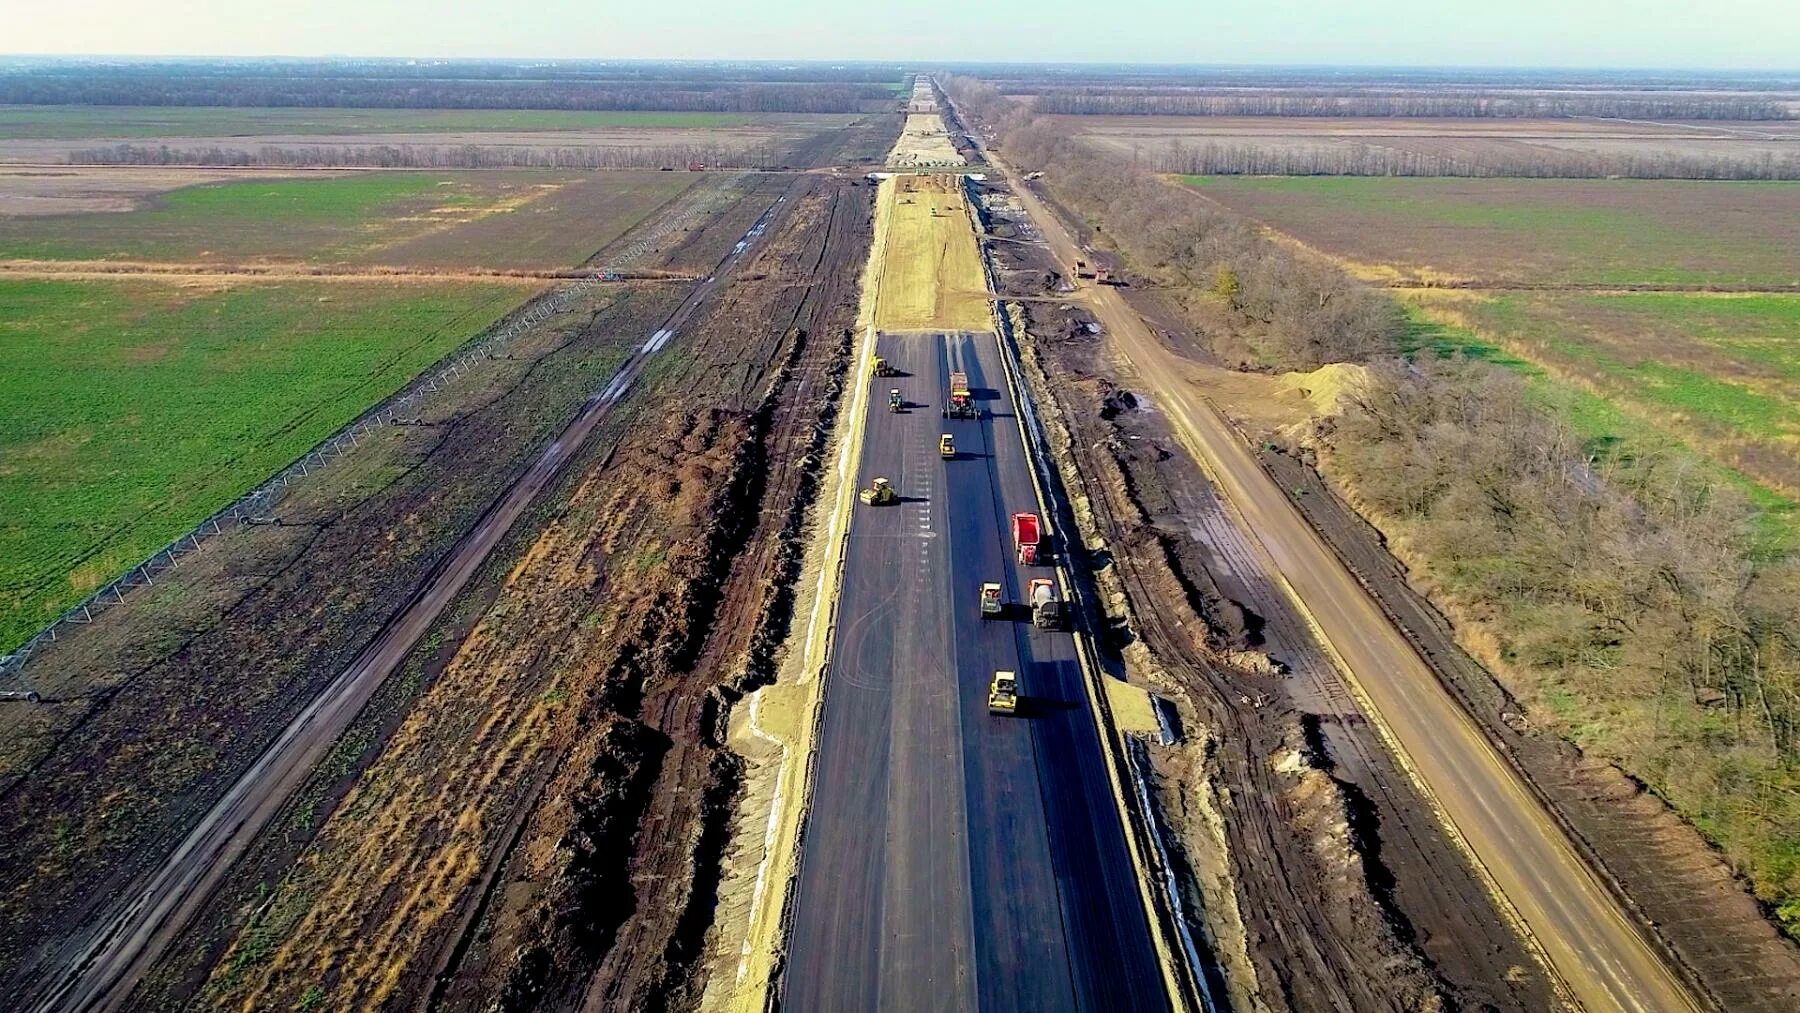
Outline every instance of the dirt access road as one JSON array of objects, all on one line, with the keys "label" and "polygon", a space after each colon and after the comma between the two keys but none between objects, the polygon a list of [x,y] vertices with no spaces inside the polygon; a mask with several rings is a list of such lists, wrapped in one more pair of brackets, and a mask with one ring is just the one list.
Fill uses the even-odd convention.
[{"label": "dirt access road", "polygon": [[[1328,646],[1391,743],[1541,949],[1572,999],[1592,1010],[1690,1010],[1699,1005],[1614,897],[1587,867],[1566,836],[1348,570],[1265,473],[1228,422],[1185,379],[1184,365],[1112,288],[1087,284],[1076,296],[1090,308],[1164,409],[1184,445],[1221,489],[1235,514]],[[983,151],[1007,180],[1070,279],[1080,251],[1064,227],[1009,166]]]},{"label": "dirt access road", "polygon": [[783,205],[773,205],[719,265],[619,369],[604,388],[590,397],[570,424],[455,548],[376,640],[304,710],[192,830],[176,851],[87,938],[71,945],[63,969],[34,1000],[37,1009],[115,1009],[244,850],[458,592],[533,500],[559,475],[576,450],[630,388],[645,365],[706,301]]}]

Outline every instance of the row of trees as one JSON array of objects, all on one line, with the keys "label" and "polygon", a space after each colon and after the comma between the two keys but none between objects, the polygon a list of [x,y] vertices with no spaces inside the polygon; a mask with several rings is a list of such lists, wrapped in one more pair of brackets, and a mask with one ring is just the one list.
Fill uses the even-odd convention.
[{"label": "row of trees", "polygon": [[1455,156],[1347,141],[1318,146],[1300,147],[1218,142],[1191,145],[1178,141],[1150,153],[1151,167],[1157,171],[1190,174],[1501,177],[1554,178],[1614,178],[1738,180],[1800,180],[1800,151],[1778,156],[1771,152],[1750,156],[1701,155],[1671,151],[1619,153],[1489,145],[1477,140]]},{"label": "row of trees", "polygon": [[1518,684],[1571,702],[1566,722],[1588,746],[1616,758],[1707,831],[1743,870],[1791,931],[1800,934],[1800,559],[1770,556],[1758,543],[1752,510],[1741,495],[1686,458],[1590,458],[1580,437],[1536,405],[1518,377],[1485,363],[1427,359],[1377,368],[1327,439],[1326,471],[1352,488],[1389,536],[1402,535],[1441,604],[1483,626],[1498,639],[1497,656]]},{"label": "row of trees", "polygon": [[1785,120],[1793,117],[1785,104],[1757,96],[1681,94],[1651,97],[1643,95],[1506,92],[1402,91],[1386,93],[1290,90],[1211,94],[1178,90],[1155,92],[1109,88],[1061,88],[1044,91],[1033,99],[1036,110],[1046,114],[1325,117],[1482,118],[1554,118],[1587,117],[1666,120]]},{"label": "row of trees", "polygon": [[621,110],[831,113],[854,112],[891,105],[896,98],[891,90],[876,84],[843,83],[726,82],[708,85],[674,85],[660,82],[507,80],[442,80],[288,77],[182,77],[157,74],[140,76],[66,77],[0,77],[0,104],[59,105],[485,109]]},{"label": "row of trees", "polygon": [[119,145],[71,151],[67,159],[73,164],[280,167],[469,168],[564,168],[577,169],[684,168],[693,161],[715,168],[771,168],[783,164],[782,151],[765,145],[737,148],[701,145],[541,147],[529,146],[441,145],[316,145],[264,146],[253,150],[218,147],[171,148],[167,145]]},{"label": "row of trees", "polygon": [[[1266,351],[1268,365],[1308,365],[1330,359],[1365,359],[1372,366],[1345,413],[1318,437],[1325,474],[1349,489],[1393,543],[1405,544],[1435,603],[1490,636],[1499,647],[1489,659],[1527,698],[1565,702],[1535,711],[1646,782],[1719,845],[1793,934],[1800,935],[1800,561],[1758,539],[1755,513],[1740,493],[1690,457],[1599,457],[1513,373],[1488,363],[1426,356],[1408,363],[1392,355],[1392,302],[1319,261],[1296,262],[1225,211],[1195,210],[1193,196],[1087,151],[981,83],[954,78],[947,83],[964,110],[1001,137],[1008,156],[1042,170],[1054,195],[1109,237],[1135,264],[1187,292],[1191,323],[1219,349],[1236,340]],[[1225,315],[1194,312],[1206,303],[1229,307]]]}]

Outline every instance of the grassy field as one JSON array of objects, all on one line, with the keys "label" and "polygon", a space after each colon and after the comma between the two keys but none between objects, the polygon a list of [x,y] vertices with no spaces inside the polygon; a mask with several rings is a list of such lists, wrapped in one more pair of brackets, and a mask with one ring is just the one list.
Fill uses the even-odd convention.
[{"label": "grassy field", "polygon": [[1182,177],[1204,195],[1377,277],[1469,279],[1497,283],[1705,284],[1744,285],[1800,283],[1800,232],[1790,224],[1800,218],[1800,182],[1754,183],[1624,180],[1552,180],[1332,177]]},{"label": "grassy field", "polygon": [[535,268],[573,266],[693,183],[692,174],[645,171],[586,171],[495,170],[374,172],[330,177],[239,180],[189,187],[152,197],[137,211],[0,218],[0,258],[72,260],[104,259],[232,262],[271,259],[441,267],[469,265]]},{"label": "grassy field", "polygon": [[0,281],[0,454],[0,649],[13,646],[62,609],[268,476],[516,305],[524,295],[517,286],[311,283],[253,284],[222,290],[187,289],[147,281]]},{"label": "grassy field", "polygon": [[899,176],[883,182],[875,254],[879,259],[873,324],[880,330],[991,330],[993,325],[979,252],[955,176]]},{"label": "grassy field", "polygon": [[[1768,511],[1771,526],[1796,546],[1800,495],[1800,294],[1787,292],[1584,291],[1571,285],[1793,285],[1800,275],[1800,183],[1754,183],[1310,177],[1298,178],[1187,178],[1198,191],[1341,263],[1364,278],[1397,286],[1413,322],[1412,344],[1454,348],[1522,370],[1591,439],[1637,453],[1683,447],[1718,466]],[[1450,278],[1469,280],[1475,287],[1453,289],[1407,286]]]},{"label": "grassy field", "polygon": [[[1771,552],[1800,551],[1800,452],[1800,403],[1792,380],[1774,379],[1800,370],[1800,296],[1722,298],[1661,293],[1563,297],[1417,292],[1407,296],[1406,351],[1425,349],[1489,361],[1525,375],[1539,398],[1588,438],[1596,452],[1636,456],[1686,451],[1714,463],[1720,476],[1739,488],[1762,510],[1762,536]],[[1663,320],[1675,329],[1666,354],[1645,358],[1653,344],[1632,350],[1610,344],[1601,332],[1589,331],[1591,342],[1565,340],[1565,335],[1584,326],[1583,312],[1615,319]],[[1762,371],[1759,377],[1725,376],[1683,364],[1687,346],[1701,356],[1710,347],[1748,347]],[[1619,329],[1610,333],[1657,339],[1656,331]],[[1712,331],[1706,322],[1735,319],[1741,324]],[[1776,354],[1769,346],[1785,344],[1785,354]]]},{"label": "grassy field", "polygon": [[719,128],[752,123],[754,114],[664,111],[625,111],[261,108],[127,106],[0,106],[0,137],[42,139],[181,137],[220,137],[292,134],[302,135],[583,130],[610,127],[669,128]]}]

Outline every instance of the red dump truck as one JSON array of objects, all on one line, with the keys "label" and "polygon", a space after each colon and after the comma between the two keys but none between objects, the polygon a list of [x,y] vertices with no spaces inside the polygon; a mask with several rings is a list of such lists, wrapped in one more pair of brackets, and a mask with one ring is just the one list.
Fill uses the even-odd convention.
[{"label": "red dump truck", "polygon": [[1012,527],[1019,563],[1027,565],[1036,564],[1039,547],[1040,537],[1039,518],[1034,513],[1014,513],[1012,517]]}]

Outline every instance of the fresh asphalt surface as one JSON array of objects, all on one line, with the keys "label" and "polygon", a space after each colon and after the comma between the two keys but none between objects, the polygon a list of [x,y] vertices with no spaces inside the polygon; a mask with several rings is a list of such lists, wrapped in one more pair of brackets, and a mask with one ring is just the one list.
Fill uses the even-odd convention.
[{"label": "fresh asphalt surface", "polygon": [[[865,1010],[1166,1010],[1167,1000],[1070,634],[1035,630],[1018,605],[1029,578],[1053,575],[1049,566],[1020,567],[1011,544],[1010,514],[1038,510],[1028,464],[992,335],[881,335],[877,351],[905,375],[873,379],[858,487],[877,475],[891,478],[902,499],[898,506],[855,506],[840,597],[782,1006],[793,1012]],[[1024,702],[1019,717],[988,715],[985,692],[995,669],[1017,670]],[[984,415],[979,421],[941,418],[951,369],[964,370]],[[1002,621],[982,620],[976,607],[979,584],[999,580],[1014,610]],[[887,412],[887,391],[898,386],[911,408],[899,415]],[[941,461],[936,444],[944,431],[955,438],[958,459]]]}]

